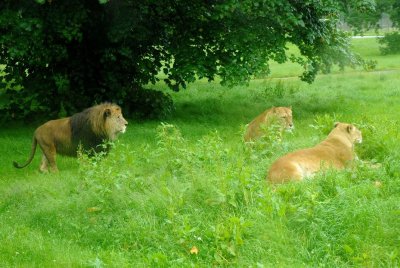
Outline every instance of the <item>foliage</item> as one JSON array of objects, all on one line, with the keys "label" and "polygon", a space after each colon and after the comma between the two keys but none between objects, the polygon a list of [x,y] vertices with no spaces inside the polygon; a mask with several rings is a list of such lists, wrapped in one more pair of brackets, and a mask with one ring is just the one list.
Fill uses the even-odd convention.
[{"label": "foliage", "polygon": [[[382,120],[377,126],[370,120],[366,120],[363,122],[359,126],[363,134],[363,140],[368,140],[368,144],[362,144],[358,149],[358,154],[361,159],[371,160],[375,162],[382,162],[386,160],[390,154],[391,149],[394,145],[393,143],[393,139],[397,139],[399,137],[399,133],[396,129],[397,122],[392,120]],[[383,124],[386,127],[382,127]]]},{"label": "foliage", "polygon": [[[88,246],[95,240],[106,248],[120,249],[131,243],[133,229],[146,228],[131,221],[150,221],[157,226],[156,230],[164,230],[166,237],[162,237],[154,231],[147,234],[147,247],[160,249],[143,260],[148,265],[170,266],[179,260],[186,264],[196,264],[239,265],[244,250],[251,240],[260,238],[252,237],[262,217],[267,217],[269,221],[281,221],[303,239],[302,245],[309,254],[302,256],[308,264],[329,263],[364,265],[380,263],[395,264],[400,262],[395,248],[372,239],[384,236],[389,243],[395,243],[396,238],[389,233],[397,233],[398,224],[392,226],[392,221],[397,217],[392,213],[385,213],[381,216],[382,211],[389,212],[396,208],[396,201],[386,201],[388,196],[395,194],[395,190],[379,189],[375,180],[379,177],[379,183],[389,186],[390,182],[385,170],[360,165],[357,170],[340,172],[330,171],[320,174],[312,181],[298,185],[290,184],[279,186],[275,190],[263,187],[263,178],[250,174],[249,163],[256,157],[265,158],[264,152],[248,151],[245,145],[228,148],[222,141],[218,133],[210,133],[191,146],[175,125],[161,124],[157,131],[157,149],[151,152],[145,147],[133,148],[128,145],[118,145],[134,154],[119,158],[113,153],[105,160],[102,155],[88,160],[85,156],[79,161],[81,178],[84,184],[75,198],[86,205],[90,228],[85,228],[87,219],[82,220],[70,232],[88,229],[80,236],[80,243]],[[121,213],[132,209],[141,216],[134,216],[129,211],[129,217],[113,217],[117,211]],[[116,162],[131,162],[132,168],[121,170]],[[192,246],[197,246],[200,250],[195,259],[188,253]],[[376,247],[380,251],[389,250],[392,254],[376,257]],[[380,228],[373,232],[363,227],[368,223]],[[156,171],[146,177],[141,174],[143,168]],[[168,243],[169,240],[176,241],[180,249]],[[109,228],[116,231],[104,235]],[[283,150],[275,147],[275,153]],[[168,160],[160,163],[159,158]],[[189,212],[197,214],[188,217]],[[270,263],[264,259],[260,263]],[[208,221],[201,221],[204,216]],[[144,165],[141,170],[138,165]]]},{"label": "foliage", "polygon": [[[394,27],[400,26],[400,2],[396,0],[377,0],[375,8],[367,8],[367,12],[361,13],[356,11],[350,5],[344,10],[347,10],[343,16],[344,20],[348,23],[353,27],[353,31],[357,34],[362,34],[366,30],[373,28],[377,30],[379,26],[378,22],[381,18],[382,14],[385,13],[389,14],[389,15]],[[400,34],[397,30],[394,32],[385,34],[384,38],[380,39],[379,41],[382,45],[381,50],[382,54],[392,54],[400,52]]]},{"label": "foliage", "polygon": [[336,122],[340,122],[341,115],[333,114],[334,115],[327,114],[323,114],[325,115],[316,115],[313,124],[310,124],[310,127],[316,130],[323,137],[327,136],[330,133]]},{"label": "foliage", "polygon": [[128,116],[132,116],[137,117],[143,119],[165,119],[169,117],[175,109],[173,101],[170,95],[166,93],[157,90],[151,89],[145,89],[139,88],[132,91],[127,95],[127,100],[124,106],[124,111]]},{"label": "foliage", "polygon": [[282,99],[291,95],[299,91],[298,87],[291,86],[286,83],[286,84],[280,80],[276,82],[271,81],[265,88],[264,94],[266,98],[275,98]]},{"label": "foliage", "polygon": [[[261,73],[268,74],[270,69],[269,61],[285,62],[292,61],[301,65],[304,70],[301,79],[311,83],[319,71],[328,72],[333,65],[345,66],[358,64],[361,59],[349,51],[349,38],[336,27],[343,1],[267,1],[262,0],[230,1],[173,1],[133,1],[77,0],[65,1],[25,0],[21,1],[5,0],[0,3],[0,64],[6,64],[4,80],[12,86],[0,97],[7,100],[6,105],[1,108],[3,114],[9,117],[24,118],[40,114],[48,116],[74,113],[97,102],[110,101],[129,105],[131,95],[136,89],[160,79],[159,73],[165,73],[164,82],[175,91],[200,78],[213,79],[218,76],[224,86],[248,82],[250,78]],[[288,55],[286,47],[290,42],[299,48],[300,56]],[[372,8],[369,0],[357,0],[360,10]],[[20,90],[15,90],[16,85],[23,86]]]},{"label": "foliage", "polygon": [[[393,5],[395,4],[396,0],[378,0],[376,1],[349,1],[344,4],[342,17],[344,21],[350,25],[352,29],[355,34],[362,34],[365,30],[372,29],[378,29],[378,22],[382,15],[382,13],[391,13]],[[361,9],[365,12],[360,12]]]},{"label": "foliage", "polygon": [[394,32],[392,33],[387,33],[384,38],[380,39],[379,42],[379,43],[384,46],[380,47],[382,54],[386,55],[387,54],[396,54],[400,53],[400,32]]},{"label": "foliage", "polygon": [[[265,166],[271,160],[255,151],[249,151],[244,143],[234,146],[226,145],[217,132],[212,132],[192,143],[185,139],[177,127],[170,124],[160,124],[157,131],[156,146],[143,145],[139,146],[117,143],[115,148],[106,158],[101,154],[89,158],[84,155],[80,156],[78,177],[70,176],[66,182],[64,178],[50,177],[44,179],[68,184],[68,191],[62,191],[63,186],[48,193],[47,183],[22,187],[15,186],[1,191],[6,201],[1,207],[1,211],[14,211],[19,204],[23,204],[22,220],[28,230],[45,230],[46,239],[50,238],[57,239],[58,243],[75,245],[78,249],[91,249],[92,254],[87,254],[76,260],[77,265],[114,265],[117,261],[126,266],[136,265],[165,267],[226,265],[247,266],[256,262],[261,265],[270,266],[287,261],[288,265],[298,262],[312,266],[323,264],[331,266],[360,265],[374,266],[380,264],[397,266],[400,260],[396,248],[400,226],[397,220],[399,177],[390,178],[385,170],[362,166],[355,170],[342,172],[328,171],[300,184],[287,184],[273,188],[266,185],[264,178]],[[52,252],[52,258],[27,255],[26,245],[18,256],[12,259],[13,253],[4,254],[3,264],[24,264],[24,260],[37,263],[70,264],[70,261],[60,261],[58,256]],[[14,235],[23,232],[20,225],[13,225]],[[3,243],[0,250],[12,246]],[[198,249],[196,254],[190,252],[194,246]],[[276,154],[282,154],[282,149],[276,148]],[[287,251],[279,251],[283,243]],[[375,186],[377,177],[381,186]],[[285,239],[290,240],[289,244],[284,244]],[[396,160],[391,165],[399,166]],[[261,167],[258,172],[255,163]]]},{"label": "foliage", "polygon": [[[179,129],[170,124],[161,124],[158,128],[157,149],[152,151],[145,147],[133,148],[126,145],[120,145],[133,153],[118,159],[112,151],[106,159],[101,154],[91,158],[84,155],[79,159],[80,167],[80,174],[83,184],[76,199],[87,205],[87,212],[91,217],[90,221],[91,229],[82,234],[81,243],[89,245],[95,240],[107,247],[120,248],[127,244],[132,244],[132,231],[136,228],[147,228],[138,226],[139,221],[143,222],[156,220],[158,228],[147,234],[147,242],[160,243],[161,251],[150,254],[146,261],[149,265],[157,263],[171,264],[174,259],[185,257],[189,263],[192,259],[186,254],[193,245],[199,246],[201,253],[200,262],[224,264],[236,263],[249,223],[244,217],[236,217],[235,213],[243,202],[251,202],[245,197],[254,178],[246,178],[248,173],[239,165],[229,169],[230,160],[236,161],[237,156],[226,151],[218,134],[213,133],[198,141],[198,146],[191,147],[181,135]],[[207,217],[208,221],[202,222],[186,216],[179,211],[190,211],[195,207],[199,208],[197,217]],[[131,211],[136,210],[135,214],[130,214],[128,218],[112,217],[115,212]],[[127,161],[133,166],[122,172],[116,162]],[[166,256],[165,251],[173,252],[176,245],[165,243],[169,240],[176,241],[181,250]],[[144,165],[144,169],[153,169],[153,174],[142,174],[137,165]],[[87,224],[84,218],[72,231],[77,232]],[[119,229],[118,233],[111,232],[105,236],[104,228]],[[160,229],[168,230],[169,235],[163,237],[157,234]],[[193,176],[205,176],[204,180],[193,183]],[[204,165],[215,165],[215,169],[203,170]],[[225,165],[217,167],[223,161],[227,161]],[[147,164],[142,163],[142,159],[148,159]],[[159,162],[160,158],[168,161]],[[143,213],[150,213],[145,218]]]},{"label": "foliage", "polygon": [[[400,53],[400,32],[398,30],[392,33],[386,33],[384,37],[379,41],[382,45],[381,50],[382,54],[391,54]],[[386,0],[382,2],[384,3],[388,6],[388,10],[387,11],[390,15],[390,17],[395,27],[399,27],[400,25],[400,2],[395,0]],[[388,3],[384,2],[387,1]]]}]

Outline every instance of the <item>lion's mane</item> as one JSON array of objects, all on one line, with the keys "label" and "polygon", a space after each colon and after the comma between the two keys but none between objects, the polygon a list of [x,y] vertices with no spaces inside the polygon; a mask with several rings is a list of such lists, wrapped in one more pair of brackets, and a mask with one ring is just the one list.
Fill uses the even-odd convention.
[{"label": "lion's mane", "polygon": [[72,141],[76,146],[80,142],[84,150],[95,149],[104,141],[110,140],[106,127],[105,123],[104,112],[108,109],[119,107],[118,105],[110,103],[104,103],[85,109],[84,111],[75,114],[70,117],[71,131],[71,137]]}]

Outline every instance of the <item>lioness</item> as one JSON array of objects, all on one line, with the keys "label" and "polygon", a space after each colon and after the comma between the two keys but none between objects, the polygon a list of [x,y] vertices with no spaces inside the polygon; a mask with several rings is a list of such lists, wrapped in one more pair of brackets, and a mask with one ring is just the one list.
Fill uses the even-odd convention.
[{"label": "lioness", "polygon": [[292,111],[291,107],[273,107],[266,110],[255,118],[248,124],[246,132],[244,136],[245,143],[259,138],[263,135],[262,126],[267,127],[274,122],[280,124],[282,128],[291,129],[293,128]]},{"label": "lioness", "polygon": [[40,171],[44,172],[48,171],[48,164],[51,171],[58,171],[56,163],[56,153],[63,155],[77,157],[78,145],[84,150],[93,150],[96,152],[104,150],[104,147],[98,146],[105,141],[112,141],[116,139],[119,133],[124,133],[128,122],[124,119],[121,109],[118,105],[110,103],[103,103],[84,110],[69,117],[49,121],[37,128],[34,133],[30,157],[25,164],[20,165],[16,162],[12,162],[16,168],[23,168],[30,164],[35,154],[36,147],[38,142],[43,153],[40,167]]},{"label": "lioness", "polygon": [[362,142],[362,133],[354,125],[345,123],[335,123],[335,126],[326,139],[314,147],[290,153],[276,160],[271,166],[268,173],[267,178],[271,183],[281,183],[293,180],[296,181],[300,181],[307,177],[312,175],[323,167],[328,168],[342,169],[352,161],[355,159],[354,144]]}]

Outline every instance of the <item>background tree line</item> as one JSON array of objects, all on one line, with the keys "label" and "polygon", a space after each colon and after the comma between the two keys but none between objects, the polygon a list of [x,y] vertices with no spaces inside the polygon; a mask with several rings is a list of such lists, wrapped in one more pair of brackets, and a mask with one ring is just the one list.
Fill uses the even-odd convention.
[{"label": "background tree line", "polygon": [[[257,74],[268,75],[270,71],[268,61],[273,60],[279,62],[294,61],[305,69],[300,79],[311,83],[318,72],[328,72],[333,65],[352,66],[363,63],[359,57],[351,52],[348,35],[337,28],[337,24],[341,16],[358,30],[375,25],[383,11],[389,12],[394,23],[400,23],[400,9],[398,1],[392,0],[373,1],[369,0],[345,1],[250,0],[237,1],[201,0],[136,1],[130,0],[72,0],[68,1],[52,0],[3,0],[0,4],[0,62],[3,76],[0,86],[0,111],[5,118],[30,118],[39,116],[52,117],[68,115],[98,102],[112,101],[121,105],[127,113],[150,117],[166,115],[174,107],[168,94],[142,88],[161,79],[173,90],[178,91],[197,79],[205,78],[212,82],[218,76],[223,84],[229,86],[247,82]],[[388,47],[399,44],[389,40],[400,37],[398,33],[388,34],[382,42]],[[291,55],[285,47],[289,42],[298,47],[301,55]]]}]

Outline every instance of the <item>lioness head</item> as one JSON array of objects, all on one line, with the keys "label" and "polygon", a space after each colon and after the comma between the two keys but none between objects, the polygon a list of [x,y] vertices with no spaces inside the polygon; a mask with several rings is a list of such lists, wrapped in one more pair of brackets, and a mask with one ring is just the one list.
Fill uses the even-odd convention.
[{"label": "lioness head", "polygon": [[128,123],[125,119],[122,114],[121,108],[116,105],[112,105],[114,106],[109,107],[104,110],[105,128],[110,139],[111,140],[115,140],[117,137],[119,133],[124,133],[126,130],[126,126]]},{"label": "lioness head", "polygon": [[356,143],[362,143],[362,135],[361,131],[354,126],[355,125],[344,123],[336,122],[334,126],[336,130],[338,130],[345,134],[353,144]]},{"label": "lioness head", "polygon": [[292,111],[291,107],[276,107],[272,108],[272,114],[278,119],[282,126],[284,126],[286,129],[291,130],[294,128],[292,115]]}]

